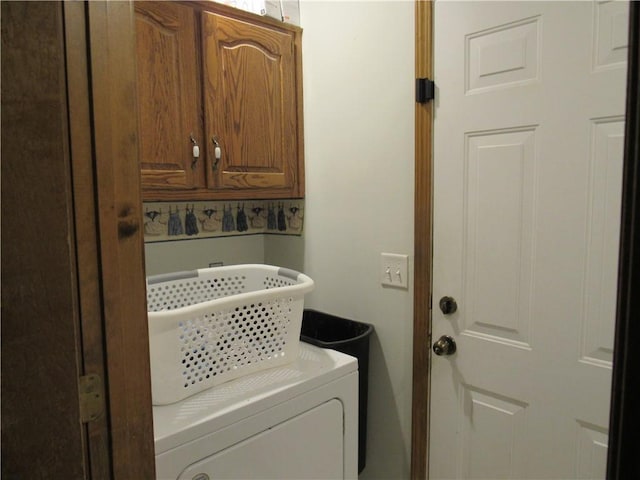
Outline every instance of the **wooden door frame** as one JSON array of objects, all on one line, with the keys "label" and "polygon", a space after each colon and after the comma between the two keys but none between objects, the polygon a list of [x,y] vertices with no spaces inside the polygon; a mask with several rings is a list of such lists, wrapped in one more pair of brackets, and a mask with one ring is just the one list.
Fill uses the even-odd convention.
[{"label": "wooden door frame", "polygon": [[[80,2],[64,2],[62,6],[65,26],[65,52],[68,100],[69,139],[71,158],[71,184],[73,199],[73,215],[75,223],[78,295],[81,328],[79,333],[82,352],[82,374],[95,375],[100,379],[101,391],[106,392],[107,379],[104,348],[102,307],[101,303],[99,243],[97,235],[96,197],[91,121],[91,104],[89,90],[89,63],[86,30],[85,6]],[[110,478],[112,474],[109,447],[110,439],[108,410],[104,414],[86,424],[88,468],[91,478]]]},{"label": "wooden door frame", "polygon": [[141,184],[138,157],[134,10],[132,1],[103,2],[87,2],[91,82],[91,95],[94,135],[93,139],[102,294],[105,361],[108,374],[108,403],[111,443],[111,462],[113,478],[155,478],[155,456],[153,430],[148,329],[147,319]]},{"label": "wooden door frame", "polygon": [[85,374],[96,374],[102,379],[105,401],[105,414],[87,425],[90,478],[145,479],[155,478],[155,457],[153,432],[142,217],[142,203],[138,154],[136,97],[135,37],[133,3],[129,1],[64,2],[66,57],[73,190],[82,332],[83,368]]},{"label": "wooden door frame", "polygon": [[[413,367],[411,457],[411,479],[426,479],[428,472],[428,454],[429,386],[430,382],[429,371],[431,336],[432,226],[432,143],[433,121],[433,102],[415,104],[415,173],[414,244]],[[432,49],[432,27],[433,3],[429,0],[415,0],[415,26],[416,32],[415,55],[415,64],[416,78],[433,78]]]},{"label": "wooden door frame", "polygon": [[[608,480],[620,480],[640,477],[640,458],[637,454],[637,446],[640,442],[640,418],[637,407],[640,403],[640,388],[637,379],[640,374],[640,310],[640,5],[630,1],[629,43],[626,122],[619,271],[618,282],[618,302],[616,322],[607,473]],[[415,152],[414,327],[411,460],[411,478],[417,480],[428,479],[428,461],[430,373],[432,258],[432,168],[433,102],[415,105]],[[432,50],[433,4],[432,0],[415,0],[416,52],[415,64],[416,78],[433,78]]]}]

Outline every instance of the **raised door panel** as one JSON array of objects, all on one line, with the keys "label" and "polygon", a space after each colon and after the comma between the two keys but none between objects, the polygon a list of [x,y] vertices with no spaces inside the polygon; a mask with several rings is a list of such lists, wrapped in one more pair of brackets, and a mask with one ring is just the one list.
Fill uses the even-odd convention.
[{"label": "raised door panel", "polygon": [[258,25],[208,12],[203,12],[203,29],[205,116],[208,147],[213,148],[215,141],[220,145],[220,156],[210,155],[208,187],[216,190],[241,191],[243,196],[297,196],[301,195],[298,155],[298,96],[296,86],[296,54],[294,33]]},{"label": "raised door panel", "polygon": [[137,76],[139,151],[142,184],[145,189],[191,189],[204,185],[202,167],[194,161],[191,137],[199,143],[202,129],[200,115],[201,110],[195,11],[191,8],[169,2],[136,2]]}]

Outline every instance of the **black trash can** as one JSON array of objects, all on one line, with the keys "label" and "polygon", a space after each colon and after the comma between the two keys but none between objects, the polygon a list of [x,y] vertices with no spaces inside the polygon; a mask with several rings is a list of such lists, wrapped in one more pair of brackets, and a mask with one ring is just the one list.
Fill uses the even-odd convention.
[{"label": "black trash can", "polygon": [[362,473],[366,463],[367,402],[368,396],[369,338],[375,329],[372,325],[343,318],[309,309],[304,309],[301,330],[301,340],[320,347],[333,349],[357,358],[359,371],[359,407],[358,448],[358,473]]}]

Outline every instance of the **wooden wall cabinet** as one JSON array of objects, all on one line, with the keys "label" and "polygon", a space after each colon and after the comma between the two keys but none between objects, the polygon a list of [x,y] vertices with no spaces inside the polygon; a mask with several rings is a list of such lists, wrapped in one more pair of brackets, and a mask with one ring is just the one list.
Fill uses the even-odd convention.
[{"label": "wooden wall cabinet", "polygon": [[[262,198],[300,198],[304,196],[304,176],[300,28],[210,2],[141,2],[136,5],[136,24],[138,39],[138,81],[140,148],[144,200],[216,200]],[[191,137],[199,146],[200,158],[193,158]]]},{"label": "wooden wall cabinet", "polygon": [[198,47],[196,12],[191,8],[172,2],[136,2],[135,6],[137,54],[137,91],[139,108],[138,119],[140,169],[143,188],[160,188],[174,190],[188,190],[205,186],[203,169],[193,159],[191,138],[202,139],[201,96],[197,51]]}]

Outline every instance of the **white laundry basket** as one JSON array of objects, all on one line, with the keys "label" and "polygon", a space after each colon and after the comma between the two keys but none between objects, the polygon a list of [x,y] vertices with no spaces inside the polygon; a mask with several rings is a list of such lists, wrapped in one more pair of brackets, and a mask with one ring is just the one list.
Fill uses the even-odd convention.
[{"label": "white laundry basket", "polygon": [[256,264],[212,268],[154,276],[147,279],[147,292],[153,405],[162,405],[173,403],[213,386],[244,375],[293,361],[297,358],[305,294],[313,289],[314,282],[308,276],[292,270],[273,266]]}]

